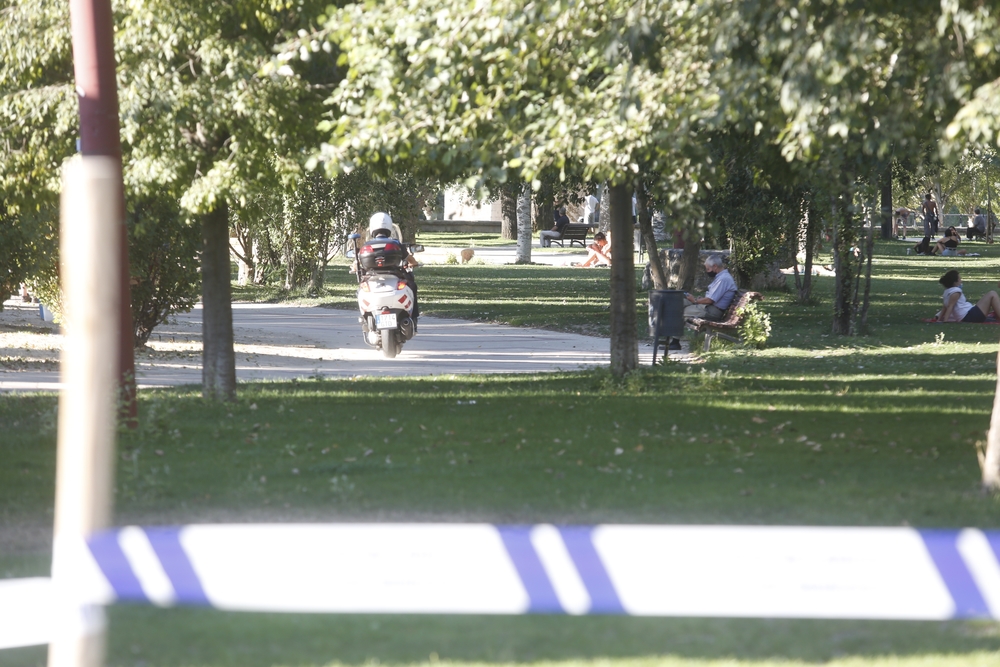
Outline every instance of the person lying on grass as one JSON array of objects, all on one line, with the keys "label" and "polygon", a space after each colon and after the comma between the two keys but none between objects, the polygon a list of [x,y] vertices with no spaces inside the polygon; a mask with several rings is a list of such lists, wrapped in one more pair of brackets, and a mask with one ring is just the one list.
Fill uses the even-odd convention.
[{"label": "person lying on grass", "polygon": [[995,291],[989,291],[974,305],[967,301],[961,287],[962,281],[959,272],[951,269],[938,280],[945,288],[943,295],[944,308],[938,315],[937,319],[941,322],[957,322],[980,323],[985,322],[988,315],[992,313],[996,317],[1000,316],[1000,298]]},{"label": "person lying on grass", "polygon": [[587,247],[588,253],[587,259],[583,262],[577,265],[578,267],[611,266],[610,245],[604,232],[597,232],[594,236],[594,242]]}]

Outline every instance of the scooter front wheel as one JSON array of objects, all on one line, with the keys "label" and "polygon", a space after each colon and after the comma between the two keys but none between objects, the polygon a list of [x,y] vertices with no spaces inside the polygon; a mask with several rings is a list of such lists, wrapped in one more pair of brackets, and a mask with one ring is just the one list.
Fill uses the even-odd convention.
[{"label": "scooter front wheel", "polygon": [[385,358],[392,359],[396,357],[400,349],[396,331],[392,330],[386,330],[381,333],[382,352]]}]

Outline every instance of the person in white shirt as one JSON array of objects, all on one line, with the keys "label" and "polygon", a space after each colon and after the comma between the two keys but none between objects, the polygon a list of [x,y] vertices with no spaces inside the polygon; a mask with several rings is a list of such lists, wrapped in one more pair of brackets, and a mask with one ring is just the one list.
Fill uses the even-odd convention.
[{"label": "person in white shirt", "polygon": [[585,201],[584,217],[583,224],[594,226],[598,221],[597,219],[600,203],[596,196],[589,194]]},{"label": "person in white shirt", "polygon": [[944,308],[938,315],[938,320],[942,322],[955,322],[978,323],[985,322],[988,315],[992,312],[995,317],[1000,317],[1000,298],[995,291],[989,291],[974,305],[967,301],[962,290],[962,281],[958,270],[951,270],[942,276],[939,281],[945,288],[943,299]]}]

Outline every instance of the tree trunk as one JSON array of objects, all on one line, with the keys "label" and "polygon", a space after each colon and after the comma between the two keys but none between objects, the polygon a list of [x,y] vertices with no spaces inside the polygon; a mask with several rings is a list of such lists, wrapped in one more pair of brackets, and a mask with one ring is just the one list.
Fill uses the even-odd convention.
[{"label": "tree trunk", "polygon": [[255,284],[262,285],[266,283],[269,274],[280,268],[280,252],[275,248],[269,231],[265,230],[259,237],[260,241],[256,247],[257,271],[255,274]]},{"label": "tree trunk", "polygon": [[871,273],[874,244],[874,224],[869,229],[866,244],[866,256],[865,285],[863,301],[860,314],[858,332],[863,335],[868,331],[867,318],[870,301]]},{"label": "tree trunk", "polygon": [[535,211],[533,227],[533,231],[537,232],[541,230],[550,229],[553,225],[554,221],[552,192],[553,192],[552,184],[547,181],[543,181],[540,190],[534,195]]},{"label": "tree trunk", "polygon": [[700,257],[701,243],[701,235],[696,225],[690,225],[683,230],[684,244],[678,279],[679,290],[690,291],[694,289]]},{"label": "tree trunk", "polygon": [[525,184],[517,200],[516,214],[517,226],[517,247],[515,264],[526,264],[531,263],[531,246],[533,238],[531,215],[531,192],[530,185]]},{"label": "tree trunk", "polygon": [[237,260],[239,269],[238,278],[238,283],[240,286],[255,283],[255,265],[253,249],[254,242],[253,235],[248,227],[235,222],[236,244],[237,247],[233,247],[232,241],[230,244],[231,251]]},{"label": "tree trunk", "polygon": [[881,239],[886,240],[891,239],[893,235],[892,222],[892,167],[890,161],[883,170],[880,197],[881,231]]},{"label": "tree trunk", "polygon": [[325,271],[328,261],[328,251],[330,230],[330,226],[325,226],[320,232],[316,243],[314,249],[313,257],[311,259],[311,265],[309,282],[307,286],[307,293],[312,296],[317,296],[323,288],[325,283]]},{"label": "tree trunk", "polygon": [[849,335],[853,337],[859,335],[857,327],[857,316],[859,308],[860,288],[860,282],[865,259],[864,251],[858,243],[855,247],[858,257],[857,265],[855,270],[854,279],[853,291],[850,308],[850,320]]},{"label": "tree trunk", "polygon": [[283,207],[282,228],[283,236],[282,253],[285,270],[284,290],[291,290],[296,286],[295,281],[298,270],[295,244],[296,238],[293,219],[293,204],[292,195],[286,193],[283,197]]},{"label": "tree trunk", "polygon": [[643,183],[639,181],[636,187],[636,213],[640,229],[641,236],[646,247],[650,265],[650,271],[655,289],[668,289],[668,282],[662,265],[653,230],[651,213],[648,208],[649,200]]},{"label": "tree trunk", "polygon": [[989,430],[985,450],[980,452],[980,463],[982,470],[982,485],[984,490],[991,493],[1000,492],[1000,354],[998,354],[997,370],[998,376]]},{"label": "tree trunk", "polygon": [[624,185],[614,185],[605,189],[605,198],[609,200],[609,225],[611,233],[611,292],[610,296],[611,326],[610,357],[611,371],[614,376],[620,377],[638,368],[638,345],[636,321],[636,285],[634,259],[633,229],[631,211],[631,189]]},{"label": "tree trunk", "polygon": [[599,208],[599,229],[606,232],[611,229],[610,212],[610,198],[608,197],[609,187],[606,182],[602,187],[602,193],[600,197]]},{"label": "tree trunk", "polygon": [[231,295],[228,220],[228,208],[223,202],[215,210],[202,217],[202,282],[203,320],[202,334],[203,342],[203,398],[216,400],[234,400],[236,392],[235,363]]},{"label": "tree trunk", "polygon": [[500,189],[501,211],[501,238],[507,240],[517,240],[517,201],[514,193],[509,186],[505,185]]},{"label": "tree trunk", "polygon": [[842,195],[839,204],[837,196],[832,199],[833,258],[835,277],[835,291],[832,333],[836,335],[850,335],[852,313],[850,308],[853,279],[852,271],[854,264],[848,256],[853,234],[852,217],[848,207],[850,198],[848,195]]},{"label": "tree trunk", "polygon": [[802,283],[798,293],[798,300],[800,304],[807,304],[811,299],[813,256],[816,243],[816,237],[818,225],[818,212],[813,208],[811,200],[806,209],[805,245],[804,272]]},{"label": "tree trunk", "polygon": [[842,280],[840,247],[839,246],[841,236],[840,231],[841,222],[835,196],[831,198],[831,224],[833,265],[835,276],[834,313],[832,325],[832,334],[846,334],[846,327],[842,327],[842,311],[846,310],[843,305],[844,297],[844,281]]}]

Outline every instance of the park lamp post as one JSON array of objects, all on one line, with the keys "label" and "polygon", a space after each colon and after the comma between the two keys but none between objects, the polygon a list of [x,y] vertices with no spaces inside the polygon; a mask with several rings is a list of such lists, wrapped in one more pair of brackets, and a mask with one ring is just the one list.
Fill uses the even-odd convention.
[{"label": "park lamp post", "polygon": [[70,11],[75,80],[79,106],[80,132],[77,149],[84,156],[103,156],[112,160],[118,169],[116,200],[116,227],[108,248],[117,249],[119,274],[116,281],[124,298],[120,299],[118,312],[112,314],[119,326],[119,343],[116,361],[122,416],[130,426],[134,426],[137,414],[134,360],[129,292],[130,281],[124,193],[121,171],[121,149],[119,115],[114,49],[114,26],[110,0],[70,0]]},{"label": "park lamp post", "polygon": [[116,417],[119,410],[130,425],[135,423],[136,403],[129,289],[129,274],[111,0],[69,0],[76,86],[79,102],[80,129],[79,154],[64,166],[60,213],[60,271],[63,294],[65,340],[61,357],[62,389],[60,393],[52,577],[57,604],[52,617],[53,629],[48,656],[48,667],[101,667],[105,654],[106,623],[103,608],[86,602],[89,596],[84,588],[92,562],[85,542],[90,535],[111,525]]}]

